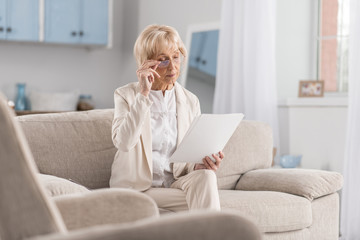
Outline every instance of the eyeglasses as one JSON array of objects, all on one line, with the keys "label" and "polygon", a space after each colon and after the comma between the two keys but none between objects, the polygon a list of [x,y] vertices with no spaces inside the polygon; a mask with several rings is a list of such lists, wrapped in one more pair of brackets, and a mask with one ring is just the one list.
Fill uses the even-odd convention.
[{"label": "eyeglasses", "polygon": [[[159,65],[158,64],[158,68],[164,68],[168,67],[170,63],[170,59],[162,61],[161,61]],[[180,59],[178,56],[177,58],[173,58],[171,61],[176,64],[180,63]]]}]

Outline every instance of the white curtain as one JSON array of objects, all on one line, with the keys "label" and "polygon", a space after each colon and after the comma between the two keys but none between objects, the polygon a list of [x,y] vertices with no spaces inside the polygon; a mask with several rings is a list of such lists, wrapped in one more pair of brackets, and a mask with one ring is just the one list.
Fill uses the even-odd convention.
[{"label": "white curtain", "polygon": [[219,41],[217,71],[213,112],[216,113],[233,113],[240,112],[244,113],[247,120],[254,120],[266,122],[273,128],[274,144],[279,150],[279,137],[277,107],[276,74],[275,56],[276,14],[276,0],[224,0],[222,8],[221,23]]},{"label": "white curtain", "polygon": [[349,52],[349,94],[348,117],[347,135],[343,174],[344,178],[344,186],[342,191],[341,206],[341,232],[343,240],[356,240],[360,239],[360,66],[360,0],[350,0],[350,19]]}]

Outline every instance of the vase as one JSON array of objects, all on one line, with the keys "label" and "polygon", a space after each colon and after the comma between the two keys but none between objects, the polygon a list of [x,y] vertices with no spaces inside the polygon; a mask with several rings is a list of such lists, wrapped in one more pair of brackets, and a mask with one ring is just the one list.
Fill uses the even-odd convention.
[{"label": "vase", "polygon": [[22,83],[19,83],[15,86],[17,86],[17,94],[15,104],[15,110],[18,111],[22,111],[26,110],[27,103],[26,102],[26,97],[25,92],[26,84]]}]

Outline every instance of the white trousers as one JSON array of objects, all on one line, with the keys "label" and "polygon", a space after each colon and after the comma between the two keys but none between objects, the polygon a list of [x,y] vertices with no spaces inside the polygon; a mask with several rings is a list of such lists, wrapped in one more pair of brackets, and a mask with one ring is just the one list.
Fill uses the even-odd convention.
[{"label": "white trousers", "polygon": [[203,209],[220,210],[220,203],[218,191],[216,174],[211,170],[197,170],[181,177],[172,184],[170,188],[151,188],[144,192],[154,199],[160,209],[162,209],[179,212],[179,211]]}]

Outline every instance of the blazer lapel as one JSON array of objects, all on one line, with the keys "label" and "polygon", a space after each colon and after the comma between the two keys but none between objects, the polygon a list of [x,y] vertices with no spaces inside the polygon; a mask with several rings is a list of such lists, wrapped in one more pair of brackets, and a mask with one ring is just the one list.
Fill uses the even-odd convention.
[{"label": "blazer lapel", "polygon": [[[143,127],[140,137],[144,151],[146,158],[151,174],[151,176],[153,172],[152,157],[152,141],[151,128],[150,111],[146,114],[146,118],[145,116]],[[140,93],[140,87],[138,83],[136,90],[137,93]]]},{"label": "blazer lapel", "polygon": [[175,83],[176,104],[177,120],[177,130],[178,134],[177,141],[177,147],[182,140],[187,130],[189,125],[188,120],[189,118],[186,103],[186,98],[183,91],[182,87],[177,83]]}]

